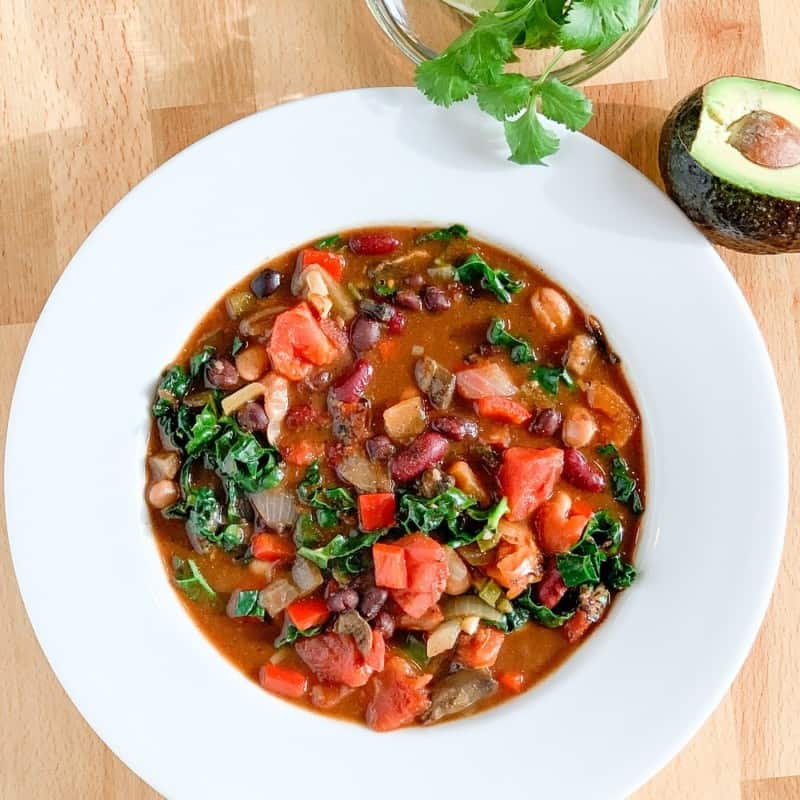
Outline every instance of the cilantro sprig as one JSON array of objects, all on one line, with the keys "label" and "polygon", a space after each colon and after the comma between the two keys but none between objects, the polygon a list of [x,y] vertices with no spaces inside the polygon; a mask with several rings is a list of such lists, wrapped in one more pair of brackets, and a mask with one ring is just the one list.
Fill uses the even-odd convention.
[{"label": "cilantro sprig", "polygon": [[[416,73],[416,85],[431,102],[446,107],[474,96],[483,111],[503,123],[511,161],[522,164],[540,164],[559,149],[559,138],[541,122],[543,116],[572,130],[581,130],[592,117],[592,104],[583,92],[563,83],[550,74],[567,51],[590,53],[605,50],[636,25],[639,15],[639,0],[500,0],[494,10],[480,14],[473,25],[460,36],[438,57],[420,64]],[[559,48],[539,78],[504,72],[506,65],[517,60],[514,48],[535,49]]]}]

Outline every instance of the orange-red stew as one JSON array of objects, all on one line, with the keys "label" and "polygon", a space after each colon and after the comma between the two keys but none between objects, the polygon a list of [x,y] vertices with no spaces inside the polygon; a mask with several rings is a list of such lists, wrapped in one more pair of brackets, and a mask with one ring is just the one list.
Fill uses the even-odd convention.
[{"label": "orange-red stew", "polygon": [[156,389],[146,491],[162,559],[187,609],[204,633],[239,669],[270,692],[338,717],[359,720],[378,731],[448,719],[484,709],[528,689],[567,657],[607,613],[616,593],[632,584],[636,574],[631,562],[644,500],[644,469],[639,416],[617,356],[609,349],[601,325],[529,264],[469,235],[457,225],[441,230],[398,228],[345,232],[276,258],[228,292],[204,318]]}]

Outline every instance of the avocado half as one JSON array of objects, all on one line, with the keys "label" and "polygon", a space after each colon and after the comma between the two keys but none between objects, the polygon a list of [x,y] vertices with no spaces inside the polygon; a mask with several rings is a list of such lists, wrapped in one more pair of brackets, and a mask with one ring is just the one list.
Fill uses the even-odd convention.
[{"label": "avocado half", "polygon": [[755,253],[800,252],[800,89],[777,83],[740,77],[724,77],[712,81],[692,93],[671,112],[662,129],[659,150],[660,170],[668,193],[694,223],[714,242],[741,251]]}]

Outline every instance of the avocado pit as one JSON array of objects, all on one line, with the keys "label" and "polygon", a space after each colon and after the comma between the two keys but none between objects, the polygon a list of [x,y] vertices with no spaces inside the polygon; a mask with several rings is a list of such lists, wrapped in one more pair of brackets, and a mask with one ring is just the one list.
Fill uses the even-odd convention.
[{"label": "avocado pit", "polygon": [[763,110],[756,110],[738,119],[728,127],[730,134],[727,142],[751,162],[772,169],[792,167],[800,164],[800,129],[782,116]]}]

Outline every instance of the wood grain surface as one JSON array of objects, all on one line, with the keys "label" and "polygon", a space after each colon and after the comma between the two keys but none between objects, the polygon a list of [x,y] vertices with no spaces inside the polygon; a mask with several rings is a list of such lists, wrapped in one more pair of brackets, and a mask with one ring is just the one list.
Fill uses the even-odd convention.
[{"label": "wood grain surface", "polygon": [[[28,337],[52,286],[86,235],[126,192],[169,156],[218,127],[264,107],[312,94],[351,87],[411,84],[412,67],[381,34],[361,0],[3,0],[0,7],[0,427],[3,433],[16,374]],[[657,182],[656,149],[659,129],[669,108],[701,82],[729,72],[797,83],[800,79],[800,18],[788,0],[663,0],[659,17],[646,38],[589,88],[597,114],[587,131]],[[721,705],[682,752],[635,795],[636,800],[680,798],[800,799],[800,690],[796,676],[800,652],[800,547],[796,535],[800,505],[793,495],[782,569],[766,621],[746,664]],[[0,540],[0,707],[0,798],[156,798],[156,794],[113,756],[74,709],[54,677],[35,640],[20,600],[4,534]],[[721,252],[752,307],[768,345],[780,382],[789,432],[793,480],[800,465],[800,372],[797,368],[800,256],[753,257]]]}]

